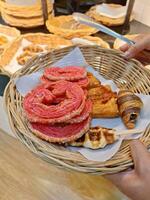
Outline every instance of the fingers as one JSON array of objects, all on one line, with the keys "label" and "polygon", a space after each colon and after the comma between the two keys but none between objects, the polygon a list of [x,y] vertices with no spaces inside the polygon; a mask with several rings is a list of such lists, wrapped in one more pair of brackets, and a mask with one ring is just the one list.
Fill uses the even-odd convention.
[{"label": "fingers", "polygon": [[124,55],[125,58],[128,59],[136,57],[137,55],[145,49],[149,49],[150,45],[150,35],[140,35],[138,36],[134,39],[135,43],[135,44],[130,46],[127,44],[126,44],[121,47],[120,48],[121,51],[125,52]]},{"label": "fingers", "polygon": [[149,167],[150,165],[150,157],[149,153],[144,145],[138,140],[135,140],[130,143],[131,153],[133,158],[135,169],[136,172],[140,174],[145,173],[145,170],[149,169],[148,165]]},{"label": "fingers", "polygon": [[128,185],[129,181],[130,183],[132,179],[133,180],[135,175],[134,170],[130,170],[132,171],[128,171],[117,173],[118,174],[105,175],[105,178],[109,179],[111,182],[119,188],[121,189]]},{"label": "fingers", "polygon": [[139,42],[140,43],[136,43],[128,48],[128,50],[124,53],[124,57],[127,59],[133,58],[137,56],[139,53],[140,52],[143,50],[144,50],[145,46],[145,43]]}]

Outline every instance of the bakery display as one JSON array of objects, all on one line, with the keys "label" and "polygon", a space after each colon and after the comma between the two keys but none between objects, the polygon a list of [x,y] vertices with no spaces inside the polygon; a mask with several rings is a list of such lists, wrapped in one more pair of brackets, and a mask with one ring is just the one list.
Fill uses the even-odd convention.
[{"label": "bakery display", "polygon": [[[125,6],[124,6],[117,4],[102,4],[94,6],[89,9],[86,14],[91,17],[97,21],[102,23],[103,24],[107,26],[118,26],[123,24],[124,23],[126,10]],[[130,22],[133,18],[133,15],[131,15]]]},{"label": "bakery display", "polygon": [[[40,1],[36,1],[36,3],[32,5],[20,5],[12,4],[2,1],[0,1],[1,11],[1,15],[4,21],[8,24],[12,26],[18,27],[29,28],[35,27],[39,26],[44,25],[44,18],[43,14],[42,5]],[[53,3],[51,2],[52,1],[46,0],[47,4],[47,11],[48,17],[52,17],[53,15]],[[29,22],[30,20],[30,24]]]},{"label": "bakery display", "polygon": [[59,16],[48,19],[46,23],[46,26],[50,33],[54,33],[55,34],[63,37],[69,39],[71,39],[75,37],[79,37],[91,35],[97,32],[98,31],[94,28],[84,25],[80,24],[74,20],[72,15],[68,15],[66,16]]},{"label": "bakery display", "polygon": [[18,37],[20,36],[20,31],[15,28],[3,25],[0,25],[0,54],[2,54],[4,50],[9,44],[10,43]]},{"label": "bakery display", "polygon": [[45,53],[52,50],[61,48],[72,45],[72,42],[70,41],[55,35],[50,34],[38,33],[29,33],[31,34],[26,34],[19,37],[15,40],[8,46],[7,47],[3,53],[0,59],[0,65],[4,71],[6,71],[10,74],[12,74],[23,67],[29,59],[41,53]]},{"label": "bakery display", "polygon": [[128,90],[120,90],[118,94],[118,99],[117,101],[118,105],[119,113],[124,123],[127,128],[132,129],[134,128],[138,117],[139,117],[140,112],[143,105],[143,103],[140,98],[130,91]]},{"label": "bakery display", "polygon": [[89,128],[89,129],[87,133],[86,133],[80,138],[74,141],[67,144],[65,145],[68,145],[76,147],[83,147],[93,149],[98,149],[103,148],[107,145],[112,144],[116,141],[118,140],[118,136],[115,134],[115,130],[102,127],[93,127]]}]

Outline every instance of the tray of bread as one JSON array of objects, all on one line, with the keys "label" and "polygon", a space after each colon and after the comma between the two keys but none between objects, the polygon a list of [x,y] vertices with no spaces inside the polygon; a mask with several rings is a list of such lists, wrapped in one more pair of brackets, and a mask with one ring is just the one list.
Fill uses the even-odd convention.
[{"label": "tray of bread", "polygon": [[68,169],[87,173],[100,174],[115,173],[124,170],[133,165],[132,159],[130,155],[129,141],[136,138],[140,139],[147,147],[150,145],[150,139],[149,110],[147,106],[150,99],[149,92],[150,80],[143,66],[136,60],[126,61],[121,54],[114,50],[106,49],[89,45],[91,46],[73,47],[68,47],[40,55],[29,60],[26,65],[12,76],[4,94],[5,104],[11,127],[15,135],[33,152],[54,165]]},{"label": "tray of bread", "polygon": [[55,49],[63,48],[69,46],[73,46],[73,45],[77,46],[90,45],[96,45],[100,46],[104,48],[110,48],[109,44],[101,38],[92,36],[85,36],[78,38],[74,38],[70,40],[66,39],[63,38],[57,35],[48,34],[40,33],[29,33],[31,34],[26,34],[22,35],[15,40],[6,46],[5,50],[1,56],[0,61],[1,71],[7,72],[10,75],[14,73],[19,69],[23,67],[28,60],[34,56],[51,51]]},{"label": "tray of bread", "polygon": [[[99,5],[93,6],[92,6],[86,14],[91,17],[97,21],[102,23],[103,24],[107,26],[118,26],[123,24],[125,19],[127,7],[117,4],[106,4],[104,3]],[[130,21],[134,20],[133,19],[133,13],[130,18]]]},{"label": "tray of bread", "polygon": [[[9,3],[6,1],[0,1],[1,13],[1,15],[4,21],[8,24],[12,26],[18,27],[29,28],[35,27],[39,26],[44,25],[45,22],[43,12],[47,13],[47,17],[51,17],[54,15],[53,10],[53,2],[49,0],[44,0],[42,1],[36,0],[38,1],[26,1],[22,2],[20,1],[16,2],[12,1],[9,1]],[[46,5],[45,9],[42,5],[42,2],[44,1]]]},{"label": "tray of bread", "polygon": [[72,15],[62,16],[64,15],[60,16],[59,16],[48,19],[46,23],[46,26],[50,33],[54,33],[55,34],[63,37],[69,39],[71,39],[75,37],[79,37],[91,35],[97,32],[98,31],[94,28],[84,25],[79,24],[79,23],[74,20]]},{"label": "tray of bread", "polygon": [[50,51],[54,49],[62,48],[64,47],[73,45],[73,43],[72,42],[68,40],[55,35],[50,34],[38,33],[28,33],[30,34],[26,34],[22,35],[15,40],[8,46],[7,47],[3,53],[0,60],[0,64],[2,71],[8,72],[10,75],[17,71],[18,69],[22,68],[25,64],[30,58],[39,54],[44,53]]},{"label": "tray of bread", "polygon": [[5,49],[6,49],[9,44],[18,37],[20,36],[20,31],[15,28],[3,25],[0,25],[0,54],[2,54],[4,50]]}]

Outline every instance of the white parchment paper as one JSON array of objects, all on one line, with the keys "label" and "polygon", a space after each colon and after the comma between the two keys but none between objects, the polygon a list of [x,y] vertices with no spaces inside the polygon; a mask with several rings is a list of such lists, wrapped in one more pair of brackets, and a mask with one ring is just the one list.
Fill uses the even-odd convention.
[{"label": "white parchment paper", "polygon": [[[19,56],[24,52],[23,49],[23,48],[28,46],[32,44],[34,44],[28,40],[23,38],[20,45],[18,49],[9,63],[5,66],[5,70],[7,70],[12,73],[14,73],[18,70],[22,68],[23,66],[18,63],[17,58]],[[48,51],[44,49],[46,48],[45,47],[48,45],[39,45],[39,44],[37,45],[43,48],[43,52],[41,53],[46,53]],[[40,53],[38,52],[39,53],[35,53],[35,55],[37,54],[39,55]]]},{"label": "white parchment paper", "polygon": [[97,13],[106,17],[112,18],[115,19],[123,17],[125,17],[127,9],[127,6],[117,7],[112,7],[108,4],[102,3],[104,4],[101,4],[97,6],[96,7],[96,13]]},{"label": "white parchment paper", "polygon": [[[114,82],[111,80],[107,80],[103,77],[96,71],[90,66],[88,64],[85,60],[79,48],[77,47],[62,59],[50,66],[53,66],[62,67],[74,65],[83,67],[87,67],[86,68],[88,72],[92,72],[95,77],[99,80],[100,80],[103,85],[110,85],[113,91],[118,91],[118,89]],[[90,160],[97,161],[105,161],[110,159],[119,149],[123,140],[126,139],[133,139],[137,138],[141,136],[140,134],[135,134],[137,135],[131,135],[127,137],[121,136],[118,141],[111,145],[109,145],[102,149],[94,150],[83,148],[74,147],[68,148],[72,150],[72,151],[76,151],[80,152],[83,156]],[[35,73],[21,77],[20,78],[16,80],[16,86],[21,95],[24,96],[30,91],[38,84],[40,83],[39,79],[42,74],[44,74],[42,70]],[[136,124],[136,128],[139,129],[145,130],[146,126],[149,124],[150,120],[150,108],[149,104],[150,100],[150,95],[139,94],[138,95],[142,100],[144,104],[141,114],[140,119]],[[92,126],[101,126],[109,128],[114,128],[118,132],[125,130],[126,130],[126,128],[122,122],[121,118],[117,117],[119,118],[106,119],[100,118],[102,119],[93,119],[91,125]]]}]

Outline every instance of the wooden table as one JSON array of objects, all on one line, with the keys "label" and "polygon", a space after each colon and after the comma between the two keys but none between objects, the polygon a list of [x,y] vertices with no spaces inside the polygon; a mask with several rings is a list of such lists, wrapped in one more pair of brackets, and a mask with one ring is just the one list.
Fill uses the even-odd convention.
[{"label": "wooden table", "polygon": [[94,176],[73,172],[69,172],[52,166],[34,155],[23,145],[16,139],[12,137],[0,130],[0,200],[125,200],[126,198],[109,182],[103,178],[98,176]]}]

